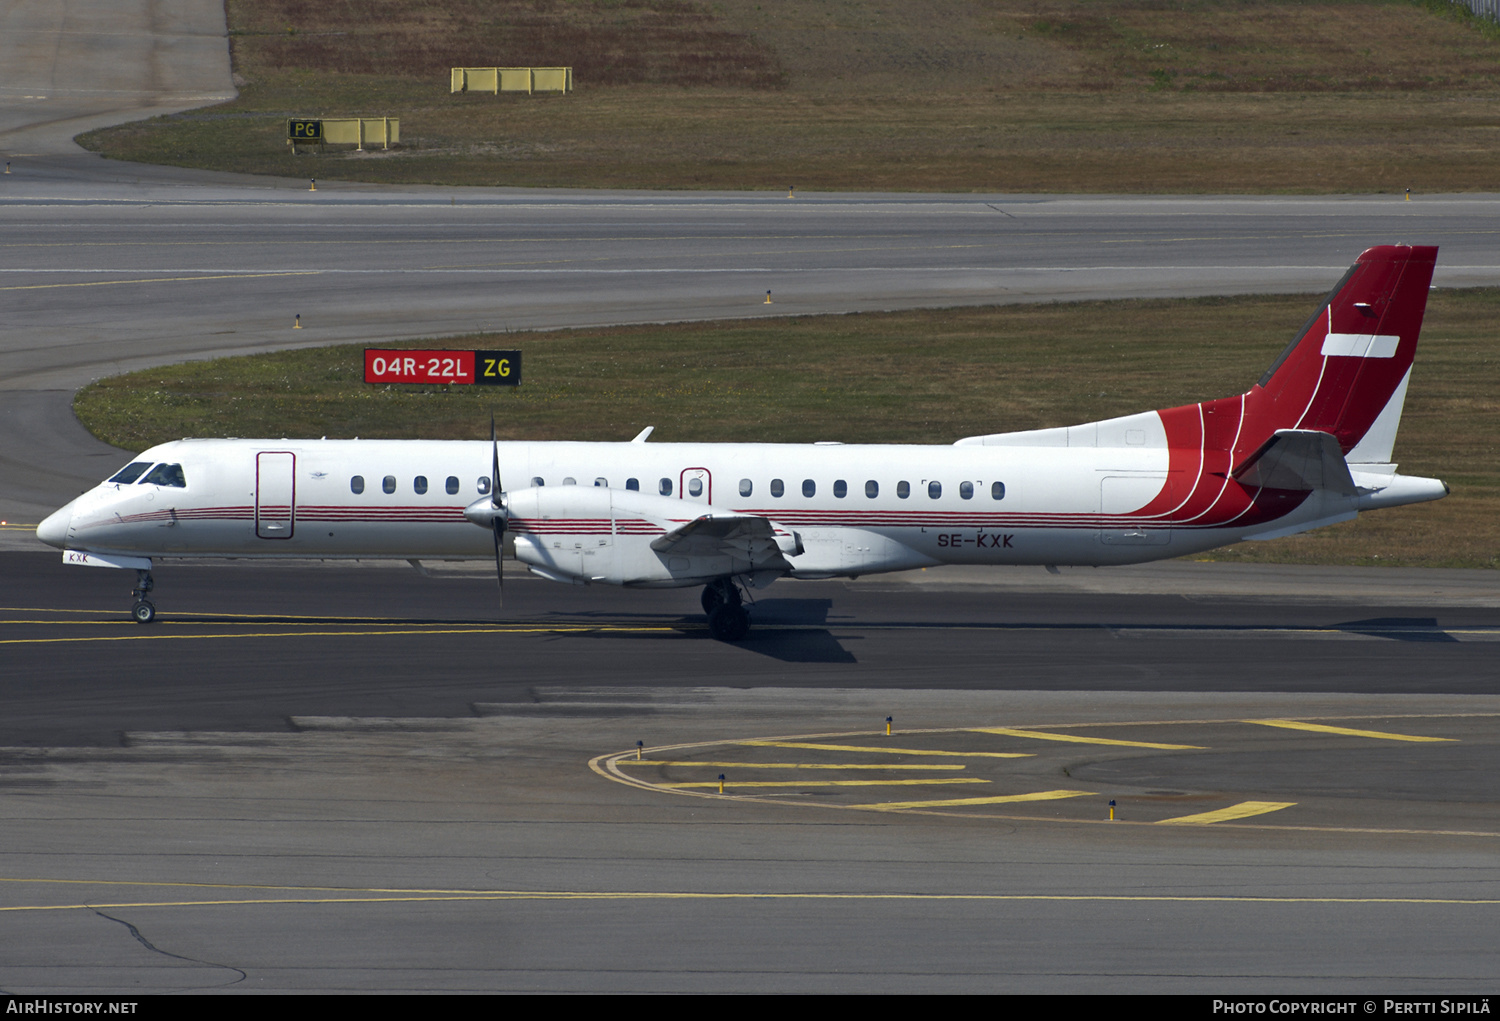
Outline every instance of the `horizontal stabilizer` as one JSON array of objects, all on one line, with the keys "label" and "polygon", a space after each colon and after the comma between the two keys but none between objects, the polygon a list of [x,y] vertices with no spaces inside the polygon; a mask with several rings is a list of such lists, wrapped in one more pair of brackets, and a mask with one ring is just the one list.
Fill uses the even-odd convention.
[{"label": "horizontal stabilizer", "polygon": [[1300,491],[1326,490],[1342,496],[1354,496],[1357,490],[1337,439],[1332,434],[1318,430],[1279,430],[1243,463],[1232,471],[1233,477],[1243,485],[1273,489]]}]

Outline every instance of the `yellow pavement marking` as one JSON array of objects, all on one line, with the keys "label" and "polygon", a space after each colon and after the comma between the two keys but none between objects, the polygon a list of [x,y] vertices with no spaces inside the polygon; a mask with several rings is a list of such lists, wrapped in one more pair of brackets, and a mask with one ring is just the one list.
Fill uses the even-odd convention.
[{"label": "yellow pavement marking", "polygon": [[290,886],[255,884],[75,879],[43,877],[0,877],[0,883],[21,886],[78,886],[176,890],[212,890],[277,893],[283,896],[103,903],[96,900],[74,903],[0,906],[0,912],[78,910],[135,907],[246,906],[277,904],[308,904],[528,900],[748,900],[1072,902],[1147,902],[1331,904],[1434,904],[1500,906],[1500,898],[1309,897],[1305,896],[1150,894],[1036,894],[751,892],[747,893],[664,891],[552,890]]},{"label": "yellow pavement marking", "polygon": [[819,769],[842,770],[846,769],[885,770],[962,770],[968,767],[961,764],[907,764],[893,763],[889,764],[847,763],[834,764],[818,763],[768,763],[693,761],[671,761],[636,759],[621,759],[619,765],[656,766],[695,766],[721,768],[788,769]]},{"label": "yellow pavement marking", "polygon": [[532,627],[487,627],[436,629],[323,631],[236,632],[220,634],[142,634],[64,638],[0,639],[0,645],[159,640],[231,639],[309,637],[386,636],[472,634],[555,634],[601,632],[618,633],[637,633],[676,632],[684,629],[680,625],[656,627],[595,625],[565,626],[552,625]]},{"label": "yellow pavement marking", "polygon": [[1016,795],[948,800],[875,803],[855,806],[851,807],[885,810],[893,810],[931,808],[942,808],[1055,800],[1090,795],[1094,792],[1070,790],[1055,790]]},{"label": "yellow pavement marking", "polygon": [[724,743],[748,746],[850,752],[868,752],[933,756],[1008,758],[1034,757],[1034,753],[935,750],[877,746],[861,746],[766,740],[743,740]]},{"label": "yellow pavement marking", "polygon": [[971,732],[1072,743],[1133,747],[1166,750],[1202,750],[1202,746],[1145,742],[1116,739],[1099,738],[1039,731],[1004,728],[971,728]]},{"label": "yellow pavement marking", "polygon": [[[986,784],[992,782],[986,779],[970,778],[925,779],[796,781],[724,782],[725,788],[767,788],[847,786],[876,786]],[[662,788],[673,789],[712,788],[719,786],[719,780],[695,782],[665,783],[652,785]]]},{"label": "yellow pavement marking", "polygon": [[1296,803],[1282,802],[1247,801],[1219,810],[1172,818],[1158,821],[1156,825],[1207,825],[1225,821],[1250,817],[1277,811],[1294,806]]},{"label": "yellow pavement marking", "polygon": [[651,901],[698,900],[725,901],[782,901],[1007,902],[1278,904],[1336,904],[1359,905],[1383,904],[1500,906],[1499,898],[1334,897],[1164,894],[1037,894],[746,892],[563,890],[451,890],[236,886],[207,884],[137,883],[111,881],[10,879],[1,881],[80,885],[283,891],[287,895],[213,899],[66,903],[0,906],[0,912],[60,911],[113,909],[236,906],[419,903],[455,902],[617,900]]},{"label": "yellow pavement marking", "polygon": [[255,273],[239,273],[197,276],[142,278],[138,279],[3,286],[0,291],[11,291],[35,289],[47,289],[157,283],[162,282],[186,282],[231,279],[249,279],[275,277],[317,275],[323,271],[310,270]]},{"label": "yellow pavement marking", "polygon": [[1395,733],[1340,727],[1289,720],[1273,719],[1257,719],[1242,721],[1247,723],[1279,728],[1366,738],[1410,742],[1453,742],[1457,739],[1399,734]]}]

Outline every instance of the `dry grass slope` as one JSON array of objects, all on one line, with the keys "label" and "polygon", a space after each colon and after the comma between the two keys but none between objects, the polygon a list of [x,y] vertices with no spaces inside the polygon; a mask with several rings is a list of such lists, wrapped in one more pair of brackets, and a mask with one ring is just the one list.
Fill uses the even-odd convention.
[{"label": "dry grass slope", "polygon": [[[662,441],[818,441],[947,443],[963,435],[1071,424],[1242,392],[1261,374],[1320,295],[1017,306],[587,330],[446,340],[444,347],[523,347],[528,381],[517,391],[497,394],[485,388],[373,387],[363,384],[361,346],[317,349],[154,369],[102,381],[79,393],[79,418],[100,437],[131,450],[185,435],[484,438],[494,410],[502,438],[620,440],[651,424]],[[1493,325],[1500,312],[1500,290],[1433,292],[1396,451],[1404,472],[1444,478],[1454,495],[1435,504],[1371,514],[1333,529],[1278,542],[1245,544],[1215,555],[1228,560],[1500,567],[1500,384]]]},{"label": "dry grass slope", "polygon": [[687,86],[778,88],[785,80],[773,54],[742,33],[727,31],[705,6],[685,0],[583,0],[533,0],[527,3],[497,3],[492,0],[447,0],[441,3],[417,3],[410,0],[346,0],[340,3],[293,0],[229,0],[236,68],[244,75],[310,70],[444,82],[452,66],[573,66],[579,79],[601,86],[648,83]]},{"label": "dry grass slope", "polygon": [[[1039,192],[1369,192],[1494,190],[1497,180],[1495,103],[1500,97],[1500,29],[1443,0],[1097,0],[1088,4],[1040,0],[532,0],[523,4],[470,0],[229,0],[233,56],[243,95],[225,106],[91,133],[83,143],[120,158],[231,170],[397,183],[656,188],[920,190]],[[285,117],[401,116],[404,147],[382,154],[335,152],[294,159],[283,142]],[[459,65],[544,66],[573,65],[577,92],[567,97],[448,95],[447,69]]]}]

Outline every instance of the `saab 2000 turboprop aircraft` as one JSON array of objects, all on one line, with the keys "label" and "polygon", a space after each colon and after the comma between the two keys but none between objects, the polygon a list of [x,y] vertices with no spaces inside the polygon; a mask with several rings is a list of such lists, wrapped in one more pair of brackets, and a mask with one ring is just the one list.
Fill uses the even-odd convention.
[{"label": "saab 2000 turboprop aircraft", "polygon": [[[1439,480],[1398,475],[1391,457],[1435,262],[1436,247],[1383,246],[1365,251],[1257,384],[1238,396],[1070,427],[968,437],[950,445],[646,443],[650,429],[623,443],[188,439],[159,445],[43,521],[36,533],[72,563],[138,570],[133,617],[149,623],[152,557],[497,559],[509,532],[516,558],[550,581],[643,587],[704,586],[703,605],[716,638],[739,640],[750,627],[740,592],[781,578],[828,579],[946,564],[1111,566],[1181,556],[1248,539],[1279,538],[1355,517],[1357,512],[1442,498],[1448,488]],[[501,479],[527,484],[505,491]]]}]

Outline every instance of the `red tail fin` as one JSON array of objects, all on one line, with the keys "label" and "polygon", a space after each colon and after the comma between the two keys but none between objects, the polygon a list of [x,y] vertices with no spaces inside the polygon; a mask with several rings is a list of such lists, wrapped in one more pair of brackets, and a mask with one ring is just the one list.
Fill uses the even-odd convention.
[{"label": "red tail fin", "polygon": [[1316,430],[1333,434],[1346,455],[1370,435],[1360,460],[1387,461],[1418,340],[1437,251],[1436,247],[1382,246],[1365,251],[1245,399],[1245,428],[1235,448],[1254,450],[1278,429]]}]

